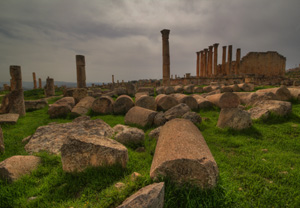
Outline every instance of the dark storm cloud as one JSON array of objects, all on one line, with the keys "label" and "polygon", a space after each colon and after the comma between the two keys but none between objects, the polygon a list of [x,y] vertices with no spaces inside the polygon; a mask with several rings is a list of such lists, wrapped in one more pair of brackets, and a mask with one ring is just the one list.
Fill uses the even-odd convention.
[{"label": "dark storm cloud", "polygon": [[275,50],[287,57],[287,67],[294,67],[295,64],[299,64],[299,49],[298,38],[300,34],[298,0],[253,0],[249,1],[231,0],[192,0],[188,1],[170,0],[113,0],[109,1],[101,0],[80,1],[76,0],[59,0],[45,1],[31,0],[23,1],[12,0],[0,2],[0,81],[10,80],[8,71],[9,65],[17,64],[22,65],[23,79],[29,81],[34,70],[40,78],[44,79],[48,76],[54,77],[54,80],[75,81],[75,54],[82,54],[86,56],[87,68],[87,81],[110,81],[113,73],[117,79],[130,80],[144,78],[161,78],[161,37],[160,30],[166,28],[171,29],[170,39],[171,67],[171,73],[181,75],[187,72],[195,74],[195,52],[203,49],[216,42],[220,43],[220,47],[224,45],[232,44],[234,48],[242,48],[242,56],[251,51],[262,51]]}]

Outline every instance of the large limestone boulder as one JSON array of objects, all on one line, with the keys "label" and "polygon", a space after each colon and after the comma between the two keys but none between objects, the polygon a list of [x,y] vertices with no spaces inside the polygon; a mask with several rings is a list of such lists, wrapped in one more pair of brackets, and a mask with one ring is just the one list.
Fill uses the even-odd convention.
[{"label": "large limestone boulder", "polygon": [[160,131],[162,127],[163,126],[160,126],[156,128],[149,132],[148,137],[151,139],[156,139],[156,141],[159,137]]},{"label": "large limestone boulder", "polygon": [[164,111],[168,110],[173,107],[177,105],[178,103],[178,102],[174,97],[170,95],[161,94],[159,95],[155,98],[155,101],[157,105],[157,109],[160,110]]},{"label": "large limestone boulder", "polygon": [[141,144],[144,142],[145,138],[145,134],[143,130],[133,127],[126,126],[124,125],[118,124],[113,128],[116,133],[117,133],[115,136],[115,140],[125,145],[132,144]]},{"label": "large limestone boulder", "polygon": [[142,188],[128,198],[120,205],[116,208],[163,208],[164,204],[164,192],[165,194],[164,187],[164,182],[160,182],[162,183],[155,183]]},{"label": "large limestone boulder", "polygon": [[199,86],[195,86],[193,90],[194,93],[203,93],[204,92],[203,87]]},{"label": "large limestone boulder", "polygon": [[5,95],[2,101],[2,103],[0,107],[0,114],[10,113],[19,114],[20,116],[24,116],[26,115],[24,98],[24,94],[23,89],[16,89]]},{"label": "large limestone boulder", "polygon": [[6,180],[9,182],[12,182],[27,174],[30,174],[33,170],[37,168],[41,161],[42,160],[38,157],[34,156],[25,156],[17,155],[9,158],[5,160],[0,163],[0,175],[1,179]]},{"label": "large limestone boulder", "polygon": [[74,98],[70,97],[63,97],[50,106],[48,110],[48,113],[50,117],[51,118],[66,117],[71,111],[74,106],[75,103]]},{"label": "large limestone boulder", "polygon": [[212,92],[213,90],[214,89],[210,86],[205,86],[204,88],[203,86],[203,91],[206,93]]},{"label": "large limestone boulder", "polygon": [[161,129],[150,171],[150,177],[155,180],[161,176],[165,176],[180,184],[182,183],[189,182],[204,189],[208,188],[212,188],[216,186],[218,175],[218,168],[216,163],[200,131],[192,122],[185,119],[173,119],[165,124]]},{"label": "large limestone boulder", "polygon": [[113,109],[114,101],[111,97],[107,96],[102,96],[94,101],[92,105],[92,111],[96,113],[103,114],[109,114],[113,113]]},{"label": "large limestone boulder", "polygon": [[134,102],[133,102],[132,98],[127,95],[122,95],[118,97],[115,101],[113,107],[115,115],[116,114],[125,114],[134,106]]},{"label": "large limestone boulder", "polygon": [[254,107],[246,111],[250,114],[251,119],[267,119],[269,117],[270,113],[270,111],[266,109],[258,107]]},{"label": "large limestone boulder", "polygon": [[259,90],[256,92],[271,92],[275,94],[277,98],[277,100],[286,101],[290,100],[292,97],[292,96],[289,90],[286,86],[282,85],[284,86],[282,86],[278,88],[272,88]]},{"label": "large limestone boulder", "polygon": [[218,120],[217,125],[219,128],[230,128],[240,130],[248,128],[252,126],[252,121],[249,113],[239,108],[223,108],[220,113],[219,116]]},{"label": "large limestone boulder", "polygon": [[88,93],[86,88],[77,88],[75,89],[74,89],[73,93],[73,97],[75,101],[76,104],[82,99],[87,96],[88,96]]},{"label": "large limestone boulder", "polygon": [[144,95],[142,96],[141,96],[135,100],[135,105],[141,107],[152,110],[156,111],[157,107],[155,100],[155,98],[151,96]]},{"label": "large limestone boulder", "polygon": [[192,95],[188,95],[176,93],[177,94],[172,94],[173,98],[174,96],[175,98],[178,102],[179,103],[184,103],[188,105],[192,110],[197,110],[198,108],[198,104],[196,100]]},{"label": "large limestone boulder", "polygon": [[135,124],[141,126],[141,127],[150,126],[153,124],[153,121],[157,113],[158,112],[154,111],[137,106],[135,106],[129,110],[125,116],[124,121],[125,119],[125,124]]},{"label": "large limestone boulder", "polygon": [[4,152],[5,148],[3,136],[3,134],[1,126],[0,127],[0,154]]},{"label": "large limestone boulder", "polygon": [[65,90],[64,88],[63,95],[65,97],[73,97],[73,95],[75,88],[66,88]]},{"label": "large limestone boulder", "polygon": [[164,113],[164,115],[167,120],[171,120],[175,118],[179,118],[183,116],[186,113],[191,111],[190,107],[184,103],[181,103],[177,105],[168,110]]},{"label": "large limestone boulder", "polygon": [[284,116],[290,113],[291,113],[292,109],[292,105],[291,103],[286,101],[270,100],[267,100],[256,103],[255,108],[265,109],[275,114],[280,116]]},{"label": "large limestone boulder", "polygon": [[71,113],[72,115],[77,116],[86,115],[91,108],[93,103],[95,99],[94,97],[88,96],[80,100],[72,110]]},{"label": "large limestone boulder", "polygon": [[38,110],[43,108],[47,106],[48,104],[47,100],[45,99],[41,99],[37,100],[29,100],[25,101],[25,107],[26,111],[31,110]]},{"label": "large limestone boulder", "polygon": [[208,96],[205,98],[207,99],[220,108],[235,108],[239,106],[240,105],[240,101],[238,96],[235,94],[231,92],[227,92],[220,94],[216,94]]},{"label": "large limestone boulder", "polygon": [[64,172],[80,172],[84,170],[89,167],[93,167],[110,166],[116,164],[120,164],[124,168],[126,167],[128,160],[128,151],[126,147],[114,140],[105,137],[94,135],[90,135],[86,137],[67,136],[67,140],[63,145],[61,149],[61,159]]},{"label": "large limestone boulder", "polygon": [[200,124],[202,122],[202,118],[201,117],[198,113],[194,112],[189,112],[185,113],[182,117],[182,118],[189,120],[195,124]]},{"label": "large limestone boulder", "polygon": [[70,108],[73,108],[75,105],[75,99],[72,97],[64,97],[60,99],[55,102],[54,104],[63,105],[61,104],[66,104],[70,106]]},{"label": "large limestone boulder", "polygon": [[300,88],[289,88],[289,90],[293,99],[300,100]]},{"label": "large limestone boulder", "polygon": [[213,107],[214,104],[207,99],[203,97],[200,95],[196,94],[192,94],[191,96],[196,99],[198,105],[198,109],[202,109],[209,108]]},{"label": "large limestone boulder", "polygon": [[39,127],[36,131],[32,136],[29,141],[25,146],[25,150],[30,153],[38,152],[42,151],[46,151],[53,154],[59,154],[62,146],[68,136],[83,137],[83,138],[88,136],[93,135],[101,137],[107,137],[109,138],[113,136],[114,130],[106,123],[100,119],[91,120],[86,116],[82,117],[78,117],[69,123],[55,124],[51,124],[44,126]]}]

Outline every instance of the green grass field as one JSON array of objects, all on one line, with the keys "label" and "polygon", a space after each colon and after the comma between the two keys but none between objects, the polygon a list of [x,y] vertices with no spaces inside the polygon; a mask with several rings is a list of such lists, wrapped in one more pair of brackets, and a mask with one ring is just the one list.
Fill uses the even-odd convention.
[{"label": "green grass field", "polygon": [[[239,131],[228,129],[223,130],[216,127],[219,109],[212,109],[198,112],[203,117],[209,118],[198,125],[219,167],[219,179],[217,187],[213,190],[205,191],[187,184],[181,188],[166,180],[165,207],[282,207],[300,207],[300,103],[294,102],[292,112],[289,116],[282,118],[273,115],[270,119],[263,121],[255,121],[250,129]],[[75,174],[63,173],[59,156],[50,155],[44,152],[36,154],[42,158],[42,164],[29,176],[25,176],[12,184],[0,180],[0,207],[116,207],[126,198],[142,187],[152,183],[149,173],[156,142],[148,138],[148,134],[153,128],[146,129],[145,152],[139,153],[129,147],[129,160],[126,170],[118,166],[88,169],[82,173]],[[14,155],[26,155],[22,139],[34,133],[37,127],[53,122],[68,122],[72,119],[49,119],[46,108],[40,110],[27,113],[25,117],[21,117],[16,125],[2,125],[6,150],[4,154],[0,155],[0,161]],[[93,116],[92,119],[100,118],[112,126],[124,123],[124,116],[119,116],[107,115],[103,116]],[[139,172],[143,176],[134,182],[130,180],[130,175],[134,172]],[[118,182],[124,182],[126,188],[119,190],[113,186]],[[36,197],[30,201],[30,197]]]}]

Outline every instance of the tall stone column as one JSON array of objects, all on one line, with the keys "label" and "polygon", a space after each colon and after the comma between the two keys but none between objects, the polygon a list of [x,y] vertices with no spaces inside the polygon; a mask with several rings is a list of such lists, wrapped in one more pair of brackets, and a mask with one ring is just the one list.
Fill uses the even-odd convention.
[{"label": "tall stone column", "polygon": [[112,84],[116,83],[114,81],[114,75],[112,75]]},{"label": "tall stone column", "polygon": [[204,51],[202,51],[204,50],[200,51],[200,77],[203,77],[204,75]]},{"label": "tall stone column", "polygon": [[235,75],[238,75],[240,70],[240,62],[241,54],[241,50],[239,47],[236,52],[236,62],[235,71]]},{"label": "tall stone column", "polygon": [[11,80],[11,90],[17,90],[22,89],[22,80],[21,67],[19,66],[12,66],[14,65],[10,66],[10,74],[12,79]]},{"label": "tall stone column", "polygon": [[227,71],[227,75],[231,75],[232,73],[232,45],[229,45],[228,48],[228,56],[227,63],[228,61],[227,66],[228,64]]},{"label": "tall stone column", "polygon": [[42,89],[42,81],[40,77],[39,80],[39,89]]},{"label": "tall stone column", "polygon": [[207,67],[208,63],[207,59],[208,55],[208,49],[204,49],[204,77],[207,77],[208,75]]},{"label": "tall stone column", "polygon": [[55,95],[55,91],[54,80],[55,79],[51,78],[48,77],[46,81],[45,94],[46,97],[54,96]]},{"label": "tall stone column", "polygon": [[161,31],[162,37],[162,47],[163,65],[163,85],[166,86],[170,84],[170,60],[169,43],[169,37],[170,31],[171,30],[165,29]]},{"label": "tall stone column", "polygon": [[213,46],[209,46],[208,57],[208,77],[211,77],[212,75],[212,54]]},{"label": "tall stone column", "polygon": [[226,67],[227,69],[226,64],[226,50],[227,46],[223,46],[222,62],[222,74],[225,75],[226,73]]},{"label": "tall stone column", "polygon": [[37,86],[36,75],[34,71],[33,73],[32,76],[33,74],[33,79],[34,89],[37,89]]},{"label": "tall stone column", "polygon": [[218,71],[217,63],[218,65],[218,47],[219,43],[216,43],[213,45],[214,49],[214,73],[212,73],[216,76],[217,76],[221,73]]},{"label": "tall stone column", "polygon": [[196,52],[197,56],[196,65],[196,70],[197,78],[199,78],[200,74],[199,60],[199,58],[200,52]]},{"label": "tall stone column", "polygon": [[86,86],[86,80],[85,63],[85,57],[82,55],[76,55],[76,59],[77,73],[77,88],[85,88]]}]

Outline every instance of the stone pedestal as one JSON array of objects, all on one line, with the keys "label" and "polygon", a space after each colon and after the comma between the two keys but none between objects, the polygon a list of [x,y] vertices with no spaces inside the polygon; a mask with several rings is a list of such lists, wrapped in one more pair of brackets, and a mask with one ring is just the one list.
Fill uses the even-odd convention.
[{"label": "stone pedestal", "polygon": [[32,75],[33,75],[33,82],[34,86],[33,89],[37,89],[37,86],[36,75],[34,71]]},{"label": "stone pedestal", "polygon": [[169,43],[169,36],[170,30],[165,29],[161,31],[162,37],[162,47],[163,65],[163,84],[164,86],[168,86],[170,83],[170,60]]},{"label": "stone pedestal", "polygon": [[222,73],[223,75],[226,74],[226,48],[228,47],[224,46],[223,47],[222,62]]},{"label": "stone pedestal", "polygon": [[85,57],[82,55],[76,55],[76,59],[77,73],[77,88],[85,88],[86,86],[86,81],[85,64]]},{"label": "stone pedestal", "polygon": [[55,79],[51,78],[48,77],[46,81],[45,94],[46,97],[54,96],[55,94],[54,80]]},{"label": "stone pedestal", "polygon": [[220,74],[220,71],[219,73],[217,65],[218,61],[218,45],[220,44],[216,43],[213,45],[214,49],[214,66],[213,75],[216,76]]}]

